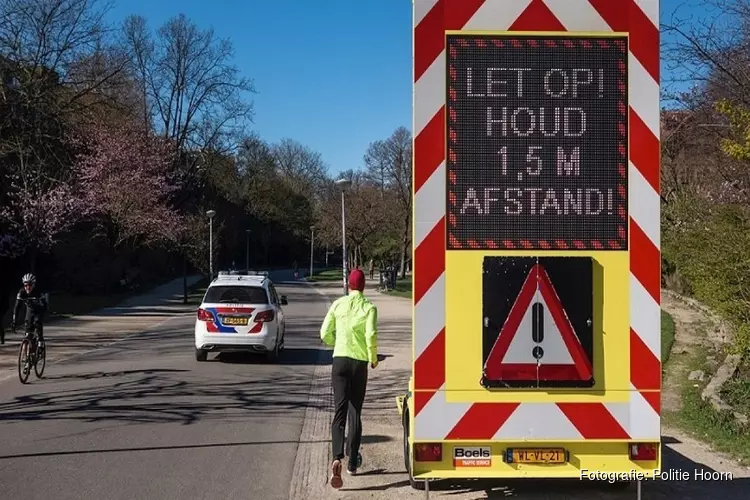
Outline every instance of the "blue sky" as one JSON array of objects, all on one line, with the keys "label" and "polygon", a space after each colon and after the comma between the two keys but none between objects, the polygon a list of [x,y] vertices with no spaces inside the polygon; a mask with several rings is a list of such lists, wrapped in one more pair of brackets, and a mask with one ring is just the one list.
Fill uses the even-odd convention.
[{"label": "blue sky", "polygon": [[[247,77],[254,79],[257,92],[254,97],[256,113],[253,128],[268,142],[290,137],[320,152],[333,173],[362,166],[362,157],[370,141],[387,138],[397,126],[411,127],[412,90],[411,85],[412,35],[411,0],[404,0],[119,0],[111,15],[114,22],[134,13],[146,16],[153,29],[175,14],[183,13],[203,27],[213,27],[219,36],[232,38],[236,52],[236,63]],[[661,16],[665,22],[677,6],[688,4],[681,12],[696,12],[690,6],[696,0],[661,0]]]}]

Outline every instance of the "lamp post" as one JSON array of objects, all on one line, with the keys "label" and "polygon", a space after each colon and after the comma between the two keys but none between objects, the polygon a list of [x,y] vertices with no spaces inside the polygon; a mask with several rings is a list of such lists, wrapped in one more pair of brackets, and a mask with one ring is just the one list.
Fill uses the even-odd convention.
[{"label": "lamp post", "polygon": [[335,252],[329,250],[328,244],[326,244],[325,264],[325,267],[328,268],[329,266],[329,255],[333,254]]},{"label": "lamp post", "polygon": [[314,262],[314,232],[315,226],[311,224],[310,228],[311,232],[310,256],[310,266],[309,273],[310,279],[313,275],[314,267],[313,260]]},{"label": "lamp post", "polygon": [[345,194],[345,192],[351,185],[351,181],[343,178],[335,181],[336,186],[341,190],[341,200],[342,222],[342,257],[343,263],[342,267],[343,271],[343,287],[344,295],[348,295],[347,264],[346,232]]},{"label": "lamp post", "polygon": [[250,238],[251,230],[247,228],[246,233],[246,271],[248,271],[249,273],[250,267]]},{"label": "lamp post", "polygon": [[210,270],[210,279],[212,282],[214,273],[213,270],[213,219],[216,214],[215,210],[208,210],[206,213],[209,219],[210,236],[209,237],[209,248]]}]

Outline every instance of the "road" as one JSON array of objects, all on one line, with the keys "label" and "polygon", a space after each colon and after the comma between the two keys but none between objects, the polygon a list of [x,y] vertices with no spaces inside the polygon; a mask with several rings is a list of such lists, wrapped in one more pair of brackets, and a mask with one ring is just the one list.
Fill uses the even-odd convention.
[{"label": "road", "polygon": [[[338,295],[338,285],[311,287],[304,284],[284,282],[291,273],[274,274],[280,293],[287,295],[287,347],[278,365],[267,364],[260,356],[211,356],[205,364],[194,360],[192,329],[194,311],[171,303],[148,306],[145,299],[134,309],[121,308],[112,319],[118,327],[108,332],[102,315],[47,330],[50,347],[67,353],[60,362],[48,363],[44,379],[21,385],[12,369],[0,363],[0,498],[67,499],[281,499],[338,500],[424,498],[424,493],[410,489],[403,467],[400,425],[394,399],[407,385],[411,360],[410,302],[371,293],[379,309],[379,342],[384,360],[368,379],[368,394],[363,415],[365,422],[363,475],[345,478],[344,488],[336,492],[325,484],[330,451],[330,352],[321,350],[317,332],[328,302]],[[750,469],[725,459],[687,437],[668,434],[664,436],[664,470],[733,472],[732,481],[653,481],[643,485],[644,499],[682,499],[748,498]],[[439,482],[432,485],[432,497],[459,499],[519,497],[534,500],[600,499],[623,500],[635,498],[634,491],[613,491],[604,485],[575,481],[491,481]],[[95,340],[77,339],[81,355],[69,357],[76,326]],[[129,319],[153,325],[141,334],[123,325]],[[13,338],[0,357],[8,358],[16,342]]]},{"label": "road", "polygon": [[[152,330],[71,359],[47,365],[45,377],[24,386],[14,377],[0,381],[0,485],[2,498],[53,498],[57,500],[88,498],[124,499],[247,498],[287,499],[315,363],[322,362],[317,332],[326,304],[322,297],[302,284],[281,284],[278,289],[288,296],[286,349],[277,365],[269,365],[259,356],[210,356],[207,363],[195,362],[192,331],[193,315],[175,316]],[[55,349],[55,338],[49,334],[50,349]]]}]

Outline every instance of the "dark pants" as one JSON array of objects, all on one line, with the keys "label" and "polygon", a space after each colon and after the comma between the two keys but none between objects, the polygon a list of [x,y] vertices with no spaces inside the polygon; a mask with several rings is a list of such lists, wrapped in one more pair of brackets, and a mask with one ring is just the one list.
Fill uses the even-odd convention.
[{"label": "dark pants", "polygon": [[38,324],[38,333],[40,340],[44,340],[43,333],[43,314],[28,311],[24,323],[24,332],[30,332],[33,330],[34,324]]},{"label": "dark pants", "polygon": [[345,455],[344,451],[345,443],[345,426],[348,420],[348,436],[347,451],[350,469],[355,467],[359,451],[362,433],[361,412],[365,396],[368,370],[368,362],[342,357],[333,357],[332,381],[334,396],[335,411],[331,428],[333,458],[341,460]]}]

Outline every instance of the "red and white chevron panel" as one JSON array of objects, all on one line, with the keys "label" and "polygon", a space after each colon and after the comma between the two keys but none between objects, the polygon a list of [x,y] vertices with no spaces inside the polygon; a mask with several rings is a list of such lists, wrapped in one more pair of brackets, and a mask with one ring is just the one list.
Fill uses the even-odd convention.
[{"label": "red and white chevron panel", "polygon": [[[414,0],[414,168],[415,254],[414,258],[415,348],[414,376],[415,440],[542,439],[659,439],[661,374],[660,331],[660,258],[659,19],[659,0]],[[628,214],[630,241],[630,401],[619,403],[459,403],[446,401],[445,329],[446,175],[445,158],[446,30],[593,32],[629,32],[629,200]]]}]

